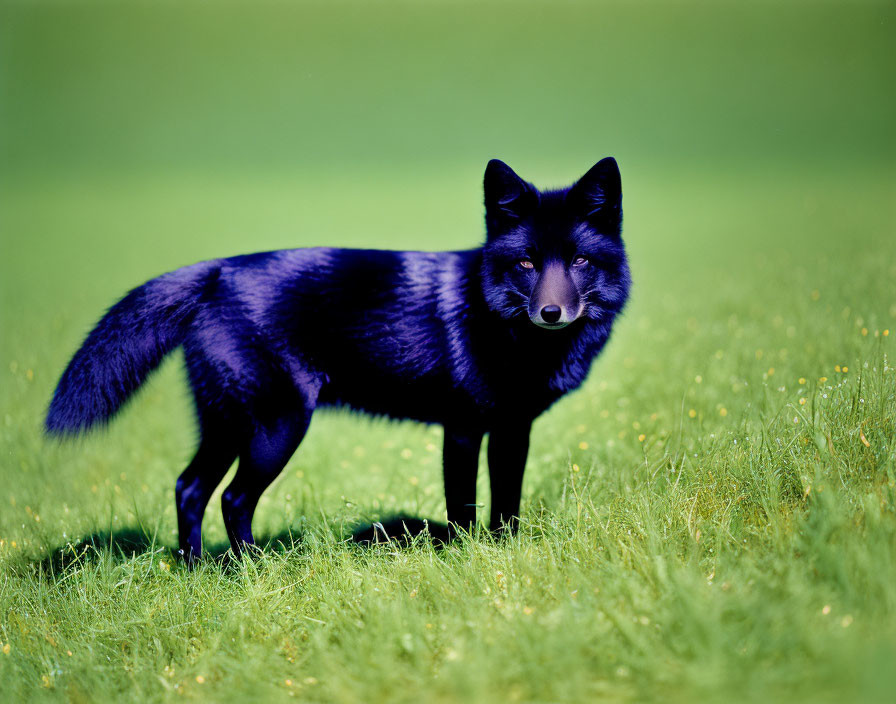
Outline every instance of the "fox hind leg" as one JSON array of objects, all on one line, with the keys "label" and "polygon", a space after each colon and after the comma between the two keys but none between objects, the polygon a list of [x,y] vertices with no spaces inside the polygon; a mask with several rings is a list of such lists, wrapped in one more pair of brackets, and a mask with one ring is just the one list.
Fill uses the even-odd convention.
[{"label": "fox hind leg", "polygon": [[236,475],[222,496],[222,509],[226,529],[234,552],[239,553],[255,544],[251,528],[252,518],[258,502],[263,492],[281,472],[305,435],[311,418],[311,409],[301,409],[297,412],[283,415],[263,423],[256,423],[254,432],[241,451]]},{"label": "fox hind leg", "polygon": [[[200,321],[200,333],[185,345],[186,361],[204,435],[210,420],[223,441],[229,441],[230,451],[220,459],[222,464],[214,484],[221,480],[235,457],[239,457],[236,474],[222,495],[222,509],[225,526],[233,551],[239,554],[245,546],[255,544],[250,525],[260,496],[283,469],[305,435],[324,378],[297,359],[277,350],[258,334],[252,323],[231,313],[230,317]],[[199,496],[207,503],[212,488]]]},{"label": "fox hind leg", "polygon": [[221,396],[218,391],[227,385],[226,380],[221,378],[220,373],[193,339],[188,339],[184,346],[185,358],[190,385],[193,392],[197,418],[200,430],[200,442],[195,456],[177,480],[176,495],[180,552],[190,566],[195,565],[202,553],[201,533],[203,516],[211,496],[228,471],[238,455],[243,424],[238,404]]},{"label": "fox hind leg", "polygon": [[180,476],[176,484],[176,501],[178,521],[180,553],[191,567],[201,558],[202,550],[201,533],[203,516],[209,500],[216,487],[224,477],[238,454],[232,439],[228,438],[224,432],[212,432],[205,430],[194,458]]}]

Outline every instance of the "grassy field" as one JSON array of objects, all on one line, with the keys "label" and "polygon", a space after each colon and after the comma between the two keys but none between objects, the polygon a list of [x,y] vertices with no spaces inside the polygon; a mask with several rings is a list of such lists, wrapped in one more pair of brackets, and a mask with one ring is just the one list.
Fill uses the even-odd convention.
[{"label": "grassy field", "polygon": [[[0,688],[6,701],[298,700],[328,702],[891,701],[896,681],[896,153],[892,4],[709,4],[668,3],[527,5],[490,3],[187,5],[4,2],[0,7]],[[142,280],[193,261],[249,251],[318,244],[444,249],[474,246],[483,236],[480,173],[494,155],[542,186],[571,181],[607,153],[620,159],[625,197],[625,232],[635,284],[631,303],[585,386],[536,421],[519,535],[501,543],[476,535],[447,547],[361,548],[348,540],[359,524],[400,513],[443,520],[439,429],[333,412],[316,414],[306,441],[259,505],[254,531],[270,544],[261,560],[227,566],[210,560],[191,573],[175,559],[174,481],[194,450],[195,428],[180,357],[175,354],[108,430],[65,445],[41,437],[42,414],[62,367],[104,308]],[[206,547],[223,556],[227,543],[215,494],[204,523]],[[483,464],[480,501],[489,505]]]}]

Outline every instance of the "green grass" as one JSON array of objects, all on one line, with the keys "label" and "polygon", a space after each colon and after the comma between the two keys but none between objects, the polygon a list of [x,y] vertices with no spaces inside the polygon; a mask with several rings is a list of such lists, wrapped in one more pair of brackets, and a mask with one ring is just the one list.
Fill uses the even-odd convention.
[{"label": "green grass", "polygon": [[[4,4],[0,24],[0,372],[0,691],[7,700],[271,700],[416,702],[681,701],[891,701],[896,680],[896,175],[894,171],[891,6],[650,4],[534,6],[505,20],[509,4],[352,8],[271,3],[255,15],[236,2],[215,10],[137,3],[117,11],[91,4]],[[608,152],[619,157],[624,180],[627,241],[635,283],[631,303],[584,387],[536,421],[525,483],[522,530],[502,543],[475,535],[438,552],[421,541],[406,549],[357,547],[346,540],[360,523],[399,513],[443,519],[439,429],[333,412],[316,414],[306,441],[259,505],[254,531],[270,543],[261,559],[227,568],[211,560],[190,573],[175,558],[174,480],[194,450],[195,429],[180,358],[175,354],[107,430],[65,445],[41,437],[42,414],[57,377],[89,326],[125,289],[181,264],[240,252],[318,244],[438,249],[473,246],[482,236],[480,180],[486,159],[498,155],[540,185],[572,180]],[[219,555],[227,543],[215,494],[204,523],[206,546]],[[575,62],[609,75],[602,89],[585,87]],[[532,82],[503,69],[495,54],[527,72]],[[480,501],[489,504],[483,463]]]}]

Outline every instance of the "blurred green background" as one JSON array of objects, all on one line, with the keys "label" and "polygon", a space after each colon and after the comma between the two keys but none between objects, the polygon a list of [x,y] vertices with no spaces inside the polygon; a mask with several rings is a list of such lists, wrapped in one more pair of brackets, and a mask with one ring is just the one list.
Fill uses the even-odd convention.
[{"label": "blurred green background", "polygon": [[455,168],[476,175],[484,161],[497,154],[544,179],[569,179],[599,156],[612,151],[633,174],[657,166],[734,173],[748,166],[766,169],[779,162],[820,168],[893,161],[892,3],[766,2],[675,3],[392,2],[73,3],[3,3],[3,161],[8,172],[31,177],[176,173],[253,176],[281,173],[375,180],[385,166],[413,172],[422,183]]},{"label": "blurred green background", "polygon": [[[814,702],[833,686],[861,688],[864,701],[889,690],[896,630],[893,423],[892,342],[896,328],[896,43],[894,2],[215,2],[0,2],[0,642],[11,645],[11,658],[0,657],[0,688],[58,687],[69,696],[107,690],[153,699],[174,696],[204,677],[219,699],[287,691],[267,675],[307,682],[307,698],[353,701],[375,689],[382,701],[529,700],[707,699],[711,692],[764,699],[784,686]],[[46,584],[34,561],[94,531],[143,530],[174,546],[173,481],[194,450],[194,423],[179,361],[167,364],[108,430],[70,444],[49,443],[40,434],[43,411],[63,366],[106,306],[146,279],[194,261],[260,250],[315,245],[440,249],[472,247],[484,238],[481,176],[488,158],[499,157],[540,187],[569,184],[607,154],[618,158],[623,178],[626,241],[635,280],[632,301],[585,387],[537,421],[525,487],[524,518],[538,528],[506,551],[481,544],[439,562],[423,551],[401,558],[359,557],[338,543],[359,521],[398,511],[443,518],[438,429],[365,420],[339,412],[316,415],[306,442],[258,507],[256,535],[303,532],[318,543],[316,579],[302,588],[308,546],[237,587],[216,572],[170,574],[153,553]],[[491,608],[496,569],[512,585],[502,598],[536,614],[522,630]],[[583,528],[574,475],[580,468],[601,521]],[[448,632],[419,663],[407,654],[408,635],[426,642],[432,624]],[[489,639],[496,632],[536,645],[530,662]],[[212,545],[225,541],[215,497],[204,527]],[[299,632],[311,640],[297,662],[281,658]],[[286,591],[298,622],[261,598]],[[148,590],[143,601],[119,594],[126,578]],[[354,659],[357,649],[387,653],[378,665]],[[264,592],[248,615],[242,590]],[[829,503],[804,503],[824,483]],[[98,674],[100,654],[116,664]],[[428,672],[454,672],[434,684]]]}]

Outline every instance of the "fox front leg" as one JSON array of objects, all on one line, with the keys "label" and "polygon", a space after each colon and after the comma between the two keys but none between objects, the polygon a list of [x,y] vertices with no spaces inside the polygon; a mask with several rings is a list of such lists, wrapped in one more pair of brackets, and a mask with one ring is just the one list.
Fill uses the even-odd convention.
[{"label": "fox front leg", "polygon": [[522,483],[528,452],[531,420],[518,419],[505,421],[490,430],[488,444],[488,461],[491,493],[492,497],[490,527],[493,532],[506,528],[515,533],[518,528]]},{"label": "fox front leg", "polygon": [[446,425],[444,436],[443,461],[443,471],[447,512],[447,516],[452,532],[457,529],[470,530],[474,525],[476,518],[476,483],[479,455],[483,434],[480,430],[470,428]]}]

